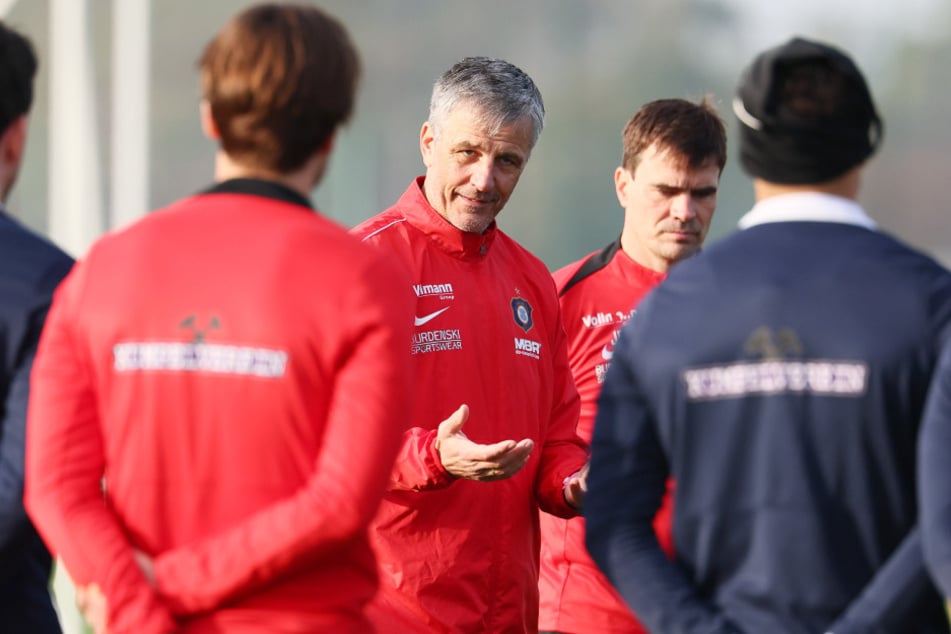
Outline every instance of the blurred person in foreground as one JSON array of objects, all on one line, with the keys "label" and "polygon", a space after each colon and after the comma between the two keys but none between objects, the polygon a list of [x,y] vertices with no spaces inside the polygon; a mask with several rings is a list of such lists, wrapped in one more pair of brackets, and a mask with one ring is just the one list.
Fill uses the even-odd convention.
[{"label": "blurred person in foreground", "polygon": [[37,357],[28,423],[26,506],[47,542],[57,551],[82,590],[80,597],[97,630],[112,633],[368,632],[363,609],[377,589],[376,565],[366,530],[378,506],[411,407],[407,344],[410,337],[408,280],[379,255],[312,208],[308,196],[324,174],[338,128],[350,117],[360,61],[344,26],[314,6],[261,3],[238,14],[210,41],[200,61],[203,129],[218,145],[214,185],[100,239],[57,291]]},{"label": "blurred person in foreground", "polygon": [[26,147],[28,119],[33,97],[33,85],[38,63],[30,40],[0,21],[0,323],[2,358],[0,366],[0,630],[9,634],[47,634],[61,632],[49,591],[52,558],[29,519],[23,504],[24,472],[24,450],[31,369],[41,331],[55,288],[72,267],[73,259],[44,238],[29,230],[8,214],[5,204],[18,175]]},{"label": "blurred person in foreground", "polygon": [[[625,215],[620,237],[603,249],[554,272],[568,338],[569,362],[583,404],[577,432],[587,441],[591,438],[598,396],[610,362],[618,334],[642,298],[662,281],[673,265],[699,251],[715,212],[719,179],[727,159],[726,131],[719,115],[707,100],[696,103],[681,99],[660,99],[643,105],[624,126],[622,163],[614,172],[615,191]],[[543,513],[540,518],[542,533],[540,580],[540,630],[562,634],[621,634],[646,632],[589,556],[584,544],[584,518],[566,520]],[[667,493],[654,521],[659,539],[669,553],[671,493]]]},{"label": "blurred person in foreground", "polygon": [[539,509],[564,517],[576,516],[583,500],[586,446],[575,433],[580,402],[568,368],[566,341],[554,285],[546,265],[499,229],[496,219],[517,184],[542,129],[544,110],[541,95],[529,75],[506,61],[481,57],[462,59],[435,81],[428,120],[421,126],[420,147],[427,174],[414,180],[394,206],[360,225],[353,231],[410,270],[415,304],[412,358],[416,373],[415,408],[371,536],[382,567],[377,617],[389,632],[517,633],[538,631]]},{"label": "blurred person in foreground", "polygon": [[[915,474],[919,422],[940,347],[951,333],[951,273],[878,229],[856,201],[863,167],[881,140],[881,124],[864,77],[847,53],[823,43],[796,38],[758,54],[742,75],[733,107],[740,123],[740,161],[753,179],[756,205],[740,222],[741,230],[673,268],[666,281],[644,300],[621,336],[599,402],[593,439],[586,544],[595,560],[650,631],[667,633],[948,633],[939,598],[925,571],[917,522]],[[673,514],[674,562],[658,546],[651,524],[670,476],[677,483]]]}]

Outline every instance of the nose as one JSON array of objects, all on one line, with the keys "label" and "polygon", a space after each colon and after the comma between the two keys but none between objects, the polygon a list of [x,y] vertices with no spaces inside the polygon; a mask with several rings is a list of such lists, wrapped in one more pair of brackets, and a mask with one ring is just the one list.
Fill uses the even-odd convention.
[{"label": "nose", "polygon": [[470,183],[480,192],[491,191],[494,187],[494,182],[495,178],[493,161],[489,160],[480,160],[473,165],[470,174]]},{"label": "nose", "polygon": [[689,192],[683,192],[676,195],[671,202],[670,215],[677,220],[684,222],[691,220],[697,216],[694,200]]}]

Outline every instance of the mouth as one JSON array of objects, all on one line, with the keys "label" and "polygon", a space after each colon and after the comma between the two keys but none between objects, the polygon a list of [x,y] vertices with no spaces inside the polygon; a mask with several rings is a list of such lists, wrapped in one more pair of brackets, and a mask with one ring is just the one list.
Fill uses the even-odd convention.
[{"label": "mouth", "polygon": [[497,199],[496,197],[471,197],[456,191],[456,196],[460,199],[467,205],[473,207],[482,207],[491,205],[495,203]]},{"label": "mouth", "polygon": [[696,241],[699,237],[698,233],[693,231],[679,230],[670,230],[665,232],[665,233],[673,238],[678,241]]}]

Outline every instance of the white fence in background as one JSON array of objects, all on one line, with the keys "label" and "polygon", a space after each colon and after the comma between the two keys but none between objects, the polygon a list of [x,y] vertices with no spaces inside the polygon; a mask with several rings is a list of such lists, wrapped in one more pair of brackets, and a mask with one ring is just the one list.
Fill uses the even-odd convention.
[{"label": "white fence in background", "polygon": [[[41,60],[50,69],[48,231],[51,238],[78,258],[105,229],[130,222],[148,210],[148,115],[150,0],[112,0],[111,154],[109,215],[103,203],[99,137],[95,107],[95,69],[90,38],[88,0],[49,0],[49,30],[51,47],[48,60]],[[64,634],[83,634],[85,626],[75,607],[75,590],[63,566],[57,566],[53,586]],[[7,15],[18,0],[0,0],[0,17]]]}]

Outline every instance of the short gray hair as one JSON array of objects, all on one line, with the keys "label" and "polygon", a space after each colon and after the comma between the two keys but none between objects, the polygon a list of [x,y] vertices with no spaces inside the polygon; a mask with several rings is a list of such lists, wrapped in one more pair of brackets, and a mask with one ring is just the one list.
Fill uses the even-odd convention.
[{"label": "short gray hair", "polygon": [[479,111],[488,130],[495,134],[502,126],[529,116],[532,122],[532,148],[536,142],[542,130],[545,111],[541,94],[533,81],[524,71],[504,60],[485,57],[467,57],[455,64],[438,78],[434,85],[430,105],[429,120],[434,132],[438,137],[440,125],[454,108],[461,104],[473,106]]}]

